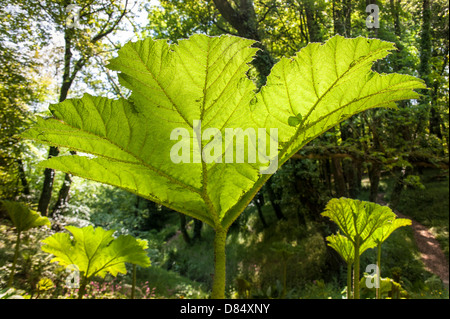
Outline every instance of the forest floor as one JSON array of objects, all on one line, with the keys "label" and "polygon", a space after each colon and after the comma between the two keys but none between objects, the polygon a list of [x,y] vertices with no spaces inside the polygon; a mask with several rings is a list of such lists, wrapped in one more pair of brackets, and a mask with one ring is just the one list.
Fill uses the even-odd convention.
[{"label": "forest floor", "polygon": [[[426,270],[438,276],[443,282],[447,289],[449,286],[449,263],[443,252],[439,243],[431,232],[423,225],[409,217],[404,215],[397,211],[393,210],[398,217],[411,219],[413,225],[411,225],[421,258],[425,266]],[[384,194],[379,194],[378,199],[379,204],[388,206],[388,203],[384,199]]]}]

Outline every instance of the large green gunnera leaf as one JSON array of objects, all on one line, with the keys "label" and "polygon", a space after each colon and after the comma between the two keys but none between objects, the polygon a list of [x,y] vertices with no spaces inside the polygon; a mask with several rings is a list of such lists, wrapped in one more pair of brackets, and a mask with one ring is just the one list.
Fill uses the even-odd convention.
[{"label": "large green gunnera leaf", "polygon": [[282,164],[308,142],[338,123],[355,114],[374,107],[394,107],[395,101],[419,97],[413,90],[425,87],[421,81],[411,76],[395,74],[381,74],[371,71],[372,62],[385,57],[394,48],[393,44],[374,39],[334,37],[324,44],[311,43],[292,58],[283,58],[274,67],[267,79],[267,84],[258,92],[246,74],[256,49],[252,47],[253,41],[231,36],[211,37],[203,35],[195,35],[174,45],[162,40],[148,39],[126,44],[108,67],[119,72],[120,82],[132,92],[128,100],[121,99],[115,100],[87,95],[80,99],[68,100],[49,107],[54,117],[41,120],[23,136],[37,141],[93,155],[89,156],[76,155],[55,157],[43,162],[44,166],[119,187],[206,222],[215,228],[227,228],[244,209],[271,174]]},{"label": "large green gunnera leaf", "polygon": [[40,215],[39,213],[31,209],[23,203],[3,200],[4,201],[0,201],[0,209],[3,208],[5,209],[14,225],[18,233],[37,227],[46,226],[51,226],[49,219]]},{"label": "large green gunnera leaf", "polygon": [[[338,233],[339,234],[334,234],[326,237],[329,246],[333,248],[337,252],[338,252],[347,264],[352,264],[355,259],[355,250],[352,241],[342,234]],[[368,249],[373,248],[376,244],[370,241],[366,241],[360,246],[359,253],[361,254]]]},{"label": "large green gunnera leaf", "polygon": [[57,233],[43,240],[42,250],[53,255],[52,262],[57,262],[63,266],[69,266],[76,265],[79,271],[87,278],[94,276],[99,276],[103,277],[108,273],[116,277],[118,273],[126,274],[126,270],[125,263],[130,263],[145,267],[150,266],[150,261],[145,251],[145,244],[129,235],[122,235],[116,238],[113,237],[114,230],[105,230],[99,227],[95,228],[91,226],[80,228],[68,226],[65,228],[72,233],[72,237],[67,233]]},{"label": "large green gunnera leaf", "polygon": [[322,215],[329,218],[337,224],[345,236],[354,244],[358,238],[361,244],[370,240],[375,232],[383,227],[387,227],[396,217],[395,215],[389,207],[380,205],[372,202],[362,201],[343,197],[341,198],[332,198],[327,204],[325,210]]}]

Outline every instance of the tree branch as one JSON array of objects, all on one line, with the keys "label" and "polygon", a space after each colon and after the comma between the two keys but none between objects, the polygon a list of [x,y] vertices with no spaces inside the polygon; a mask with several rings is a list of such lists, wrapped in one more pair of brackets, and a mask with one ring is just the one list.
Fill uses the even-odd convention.
[{"label": "tree branch", "polygon": [[264,14],[258,21],[258,23],[260,23],[265,20],[268,14],[271,10],[276,8],[278,6],[275,4],[271,6],[270,7],[266,5],[265,6],[269,8],[267,10]]},{"label": "tree branch", "polygon": [[[105,31],[104,32],[104,28],[95,36],[91,39],[91,43],[95,43],[112,32],[117,26],[120,22],[127,12],[128,0],[126,0],[124,7],[124,9],[121,14],[116,20],[110,28]],[[109,21],[109,18],[108,20],[105,24],[105,28]]]}]

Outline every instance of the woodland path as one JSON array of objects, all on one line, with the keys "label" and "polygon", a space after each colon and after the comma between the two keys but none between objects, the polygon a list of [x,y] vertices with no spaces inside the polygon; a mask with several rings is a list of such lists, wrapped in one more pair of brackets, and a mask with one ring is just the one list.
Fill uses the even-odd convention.
[{"label": "woodland path", "polygon": [[[401,218],[409,218],[412,222],[411,226],[413,230],[415,240],[423,262],[427,271],[431,272],[439,277],[447,288],[449,287],[449,263],[442,250],[439,243],[431,232],[423,225],[414,220],[409,217],[402,214],[395,210],[393,210],[396,215]],[[389,206],[387,202],[383,198],[383,194],[379,194],[378,199],[378,204]]]}]

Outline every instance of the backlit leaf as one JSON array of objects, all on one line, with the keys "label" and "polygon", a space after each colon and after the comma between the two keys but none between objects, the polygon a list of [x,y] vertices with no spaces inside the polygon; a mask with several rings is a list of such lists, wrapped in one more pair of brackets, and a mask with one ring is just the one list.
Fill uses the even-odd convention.
[{"label": "backlit leaf", "polygon": [[[374,107],[394,107],[397,100],[418,98],[413,89],[424,88],[423,81],[407,75],[374,73],[371,69],[373,62],[384,57],[394,48],[393,44],[375,39],[333,37],[324,44],[311,43],[292,58],[283,58],[273,68],[264,87],[257,94],[254,83],[247,77],[248,66],[257,50],[251,46],[254,41],[232,36],[211,37],[198,34],[175,44],[149,39],[127,43],[108,67],[119,72],[120,83],[132,91],[129,100],[115,100],[87,95],[80,99],[68,100],[50,107],[54,118],[38,121],[37,125],[23,135],[27,138],[93,155],[89,157],[77,155],[54,157],[42,163],[44,166],[122,188],[205,222],[215,228],[230,226],[276,169],[308,142],[352,115]],[[273,141],[277,142],[275,152],[263,157],[259,150],[269,150]],[[226,138],[227,129],[237,133],[238,138]],[[239,160],[235,147],[245,150],[243,158]],[[253,161],[248,148],[258,151]],[[246,139],[252,131],[257,135],[257,139]],[[201,161],[201,155],[211,157],[212,161]],[[213,147],[212,141],[217,142],[218,148]],[[302,122],[294,123],[293,116]],[[279,136],[270,135],[273,129]]]},{"label": "backlit leaf", "polygon": [[345,236],[354,243],[358,237],[361,244],[368,240],[373,235],[375,231],[394,220],[396,216],[389,207],[380,205],[375,203],[346,198],[332,198],[327,204],[325,210],[322,215],[327,217],[337,224]]},{"label": "backlit leaf", "polygon": [[57,233],[43,240],[42,250],[53,255],[52,262],[57,262],[63,266],[76,265],[79,271],[83,273],[86,278],[96,275],[103,277],[108,273],[115,276],[119,273],[126,273],[125,263],[130,263],[145,267],[150,266],[150,261],[144,249],[146,247],[144,241],[136,239],[129,235],[122,235],[116,238],[113,237],[114,230],[105,230],[99,227],[95,228],[91,226],[80,228],[72,226],[65,227],[72,234],[72,238],[68,233]]},{"label": "backlit leaf", "polygon": [[19,202],[15,202],[9,201],[3,200],[5,201],[0,201],[0,203],[5,209],[12,221],[18,232],[26,231],[34,227],[49,226],[51,225],[49,219],[40,215],[39,213],[31,209],[24,204]]}]

